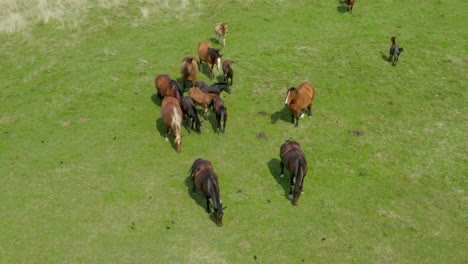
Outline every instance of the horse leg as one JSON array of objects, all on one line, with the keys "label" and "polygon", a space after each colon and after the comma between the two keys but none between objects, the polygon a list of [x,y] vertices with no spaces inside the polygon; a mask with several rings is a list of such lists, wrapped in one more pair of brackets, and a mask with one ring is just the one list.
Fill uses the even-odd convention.
[{"label": "horse leg", "polygon": [[187,118],[188,122],[188,131],[190,135],[191,133],[191,131],[193,127],[193,123],[192,118],[188,116]]},{"label": "horse leg", "polygon": [[193,174],[192,176],[193,184],[192,193],[195,194],[196,194],[196,189],[195,178]]},{"label": "horse leg", "polygon": [[170,128],[171,127],[167,126],[166,131],[165,140],[168,141],[169,141],[169,138]]},{"label": "horse leg", "polygon": [[290,179],[290,190],[288,196],[289,199],[292,199],[293,198],[293,194],[291,193],[293,193],[294,183],[294,174],[293,176],[291,172]]},{"label": "horse leg", "polygon": [[308,109],[308,116],[311,117],[312,115],[312,104],[311,104],[307,107]]},{"label": "horse leg", "polygon": [[211,67],[210,77],[213,82],[214,79],[214,74],[213,70],[214,64],[212,64]]},{"label": "horse leg", "polygon": [[210,204],[209,198],[207,197],[206,196],[207,210],[207,214],[210,215],[211,215]]},{"label": "horse leg", "polygon": [[226,118],[223,120],[223,128],[222,133],[224,134],[225,133],[226,121],[227,121]]},{"label": "horse leg", "polygon": [[284,176],[284,165],[282,161],[281,160],[280,165],[281,169],[280,178],[283,178]]},{"label": "horse leg", "polygon": [[295,116],[296,124],[295,122],[295,127],[298,127],[299,117],[300,112],[296,114],[298,115]]}]

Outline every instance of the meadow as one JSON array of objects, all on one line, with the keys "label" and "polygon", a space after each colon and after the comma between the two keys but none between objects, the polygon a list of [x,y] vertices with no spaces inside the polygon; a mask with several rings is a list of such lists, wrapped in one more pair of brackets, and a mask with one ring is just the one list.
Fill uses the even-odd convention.
[{"label": "meadow", "polygon": [[[137,0],[62,0],[21,1],[5,0],[0,5],[0,263],[467,263],[467,192],[466,117],[467,35],[465,23],[468,2],[461,0],[416,1],[408,0],[357,1],[351,16],[341,1],[233,0]],[[161,73],[180,79],[180,66],[184,56],[196,56],[198,42],[215,40],[213,27],[216,22],[227,22],[230,28],[222,53],[224,59],[233,59],[235,72],[231,95],[223,94],[229,113],[225,136],[215,133],[213,114],[204,124],[201,136],[183,130],[182,153],[177,153],[171,143],[165,141],[160,102],[155,96],[154,78]],[[200,194],[192,195],[188,170],[196,158],[211,160],[218,175],[222,201],[226,208],[221,228],[205,212],[205,200]],[[293,206],[287,198],[289,178],[280,178],[279,147],[287,139],[299,141],[308,159],[309,167],[299,205]],[[317,88],[313,117],[301,119],[297,128],[291,124],[289,110],[283,106],[287,87],[297,86],[302,82],[312,82]],[[391,36],[397,36],[397,44],[405,48],[396,67],[387,62]],[[199,80],[211,82],[206,74],[200,74]],[[214,71],[220,81],[222,72]]]}]

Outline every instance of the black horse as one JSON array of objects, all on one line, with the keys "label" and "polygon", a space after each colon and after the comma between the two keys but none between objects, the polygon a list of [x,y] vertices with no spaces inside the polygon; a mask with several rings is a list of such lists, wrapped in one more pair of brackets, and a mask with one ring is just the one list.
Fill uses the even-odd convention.
[{"label": "black horse", "polygon": [[192,179],[194,183],[193,188],[193,193],[196,194],[196,190],[197,188],[202,191],[206,199],[206,209],[208,214],[211,215],[210,204],[209,198],[213,201],[214,211],[214,215],[218,226],[223,226],[222,218],[224,214],[223,210],[227,208],[223,206],[220,200],[220,191],[218,182],[218,178],[216,174],[210,161],[199,158],[200,159],[195,160],[190,170],[190,174]]},{"label": "black horse", "polygon": [[203,81],[200,81],[195,83],[195,87],[197,87],[201,89],[201,90],[205,92],[216,93],[220,94],[223,90],[224,91],[229,94],[231,94],[231,90],[229,84],[227,83],[216,83],[212,85],[208,85],[207,83]]},{"label": "black horse", "polygon": [[192,130],[194,130],[198,133],[196,134],[201,134],[201,127],[202,127],[200,119],[199,119],[197,110],[195,105],[191,97],[187,96],[183,96],[185,97],[182,97],[180,105],[185,118],[187,119],[188,125],[188,130],[190,134]]},{"label": "black horse", "polygon": [[290,191],[288,196],[292,201],[292,205],[297,205],[303,190],[303,182],[308,170],[307,161],[305,155],[301,149],[298,142],[288,140],[284,143],[283,143],[280,149],[281,167],[281,173],[280,178],[284,177],[284,166],[288,169],[290,173]]},{"label": "black horse", "polygon": [[403,47],[397,46],[396,43],[396,37],[393,37],[391,38],[392,44],[390,48],[390,55],[388,60],[389,62],[392,61],[392,66],[396,66],[397,63],[400,55],[403,51],[404,50]]}]

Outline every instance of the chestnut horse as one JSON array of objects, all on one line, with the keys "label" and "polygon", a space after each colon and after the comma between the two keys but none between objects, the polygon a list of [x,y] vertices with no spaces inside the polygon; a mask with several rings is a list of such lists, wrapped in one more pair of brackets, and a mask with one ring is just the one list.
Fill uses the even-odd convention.
[{"label": "chestnut horse", "polygon": [[234,73],[233,68],[233,61],[231,60],[225,60],[222,64],[222,68],[224,76],[226,83],[230,79],[229,85],[232,85],[233,83],[233,77]]},{"label": "chestnut horse", "polygon": [[350,14],[352,14],[353,7],[357,0],[346,0],[347,4],[347,9]]},{"label": "chestnut horse", "polygon": [[179,83],[171,78],[169,75],[165,74],[161,74],[156,77],[155,82],[156,87],[158,92],[157,93],[159,98],[162,99],[163,96],[169,96],[176,97],[175,93],[178,93],[179,101],[183,96],[183,90]]},{"label": "chestnut horse", "polygon": [[231,90],[228,83],[216,83],[212,85],[208,85],[207,83],[203,81],[198,81],[200,82],[196,82],[195,86],[201,89],[202,91],[212,93],[216,93],[220,94],[223,91],[228,92],[226,93],[231,94]]},{"label": "chestnut horse", "polygon": [[203,72],[203,66],[202,61],[206,62],[210,71],[210,76],[211,80],[214,80],[214,77],[213,68],[216,63],[217,67],[217,70],[220,70],[221,62],[222,55],[219,54],[220,49],[214,49],[211,44],[211,43],[206,41],[204,42],[199,43],[198,48],[199,61],[200,65],[200,68]]},{"label": "chestnut horse", "polygon": [[[226,123],[228,116],[227,108],[226,107],[224,103],[223,99],[219,98],[220,99],[216,99],[213,104],[213,109],[215,113],[218,124],[219,135],[220,134],[224,134],[225,132]],[[221,123],[223,123],[223,125],[221,128]]]},{"label": "chestnut horse", "polygon": [[211,198],[214,208],[214,216],[215,216],[217,225],[221,227],[223,224],[222,219],[224,214],[223,210],[224,210],[228,207],[223,207],[222,203],[220,199],[220,191],[218,182],[218,178],[214,170],[211,161],[205,160],[198,158],[200,159],[195,160],[190,170],[190,175],[193,181],[193,187],[192,191],[195,195],[197,188],[202,191],[206,199],[206,209],[208,214],[211,215],[210,204],[209,198]]},{"label": "chestnut horse", "polygon": [[312,104],[315,97],[316,91],[315,86],[309,83],[301,83],[298,88],[293,87],[288,89],[285,104],[289,106],[290,112],[291,112],[292,122],[296,127],[298,126],[299,118],[301,115],[303,109],[308,108],[308,116],[311,117],[312,115]]},{"label": "chestnut horse", "polygon": [[193,87],[198,77],[199,70],[198,69],[197,61],[195,57],[189,56],[190,57],[185,57],[182,62],[181,72],[183,80],[183,87],[185,90],[187,82],[191,82],[191,87]]},{"label": "chestnut horse", "polygon": [[169,137],[170,129],[172,129],[174,134],[174,142],[177,152],[181,152],[182,137],[181,132],[181,127],[183,118],[181,109],[179,103],[180,99],[173,97],[165,97],[162,101],[162,115],[164,122],[166,125],[166,133],[165,137],[166,141],[169,141]]},{"label": "chestnut horse", "polygon": [[229,31],[228,29],[228,25],[224,23],[216,23],[214,28],[216,36],[217,41],[220,45],[221,44],[220,39],[221,36],[223,39],[223,48],[226,44],[225,43],[226,36]]},{"label": "chestnut horse", "polygon": [[[391,38],[392,44],[390,48],[390,55],[388,60],[389,62],[392,61],[392,66],[396,66],[397,63],[400,55],[403,51],[404,50],[403,47],[397,46],[396,43],[396,37],[393,37]],[[393,62],[392,60],[393,58]]]},{"label": "chestnut horse", "polygon": [[191,87],[189,91],[189,95],[193,100],[199,104],[203,105],[204,109],[204,117],[206,121],[207,119],[208,106],[213,102],[213,100],[220,98],[220,95],[215,93],[208,93],[204,92],[197,87]]},{"label": "chestnut horse", "polygon": [[281,168],[281,173],[280,178],[284,177],[284,166],[288,169],[290,173],[290,190],[288,196],[289,199],[292,199],[292,204],[297,205],[300,197],[303,191],[303,182],[308,170],[307,161],[305,155],[301,149],[298,142],[286,140],[286,142],[282,144],[280,148]]},{"label": "chestnut horse", "polygon": [[188,130],[190,134],[192,130],[196,130],[197,134],[201,134],[201,123],[198,116],[197,110],[193,101],[191,97],[185,96],[181,98],[181,108],[184,115],[184,118],[186,118],[188,123]]}]

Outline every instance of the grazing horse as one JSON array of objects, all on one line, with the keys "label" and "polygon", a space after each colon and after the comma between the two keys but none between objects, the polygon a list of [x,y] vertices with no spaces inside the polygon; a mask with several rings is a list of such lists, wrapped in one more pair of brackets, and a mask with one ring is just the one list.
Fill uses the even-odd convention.
[{"label": "grazing horse", "polygon": [[192,86],[193,87],[198,77],[199,70],[198,69],[197,61],[195,57],[189,56],[190,57],[185,57],[182,62],[181,72],[183,80],[183,84],[184,90],[186,87],[186,82],[190,82]]},{"label": "grazing horse", "polygon": [[162,115],[164,122],[166,125],[166,133],[165,137],[166,141],[169,141],[169,137],[170,129],[172,128],[174,135],[174,142],[177,152],[181,152],[182,137],[181,132],[181,127],[183,118],[181,109],[179,103],[180,99],[173,97],[165,97],[162,101]]},{"label": "grazing horse", "polygon": [[297,89],[293,87],[288,89],[285,104],[289,106],[290,112],[291,112],[292,122],[297,128],[298,124],[300,115],[302,117],[301,113],[303,109],[308,108],[308,116],[311,117],[312,115],[312,104],[315,97],[316,89],[315,91],[315,86],[309,83],[301,83]]},{"label": "grazing horse", "polygon": [[193,181],[193,188],[192,192],[196,195],[196,188],[202,191],[206,199],[206,209],[208,214],[211,215],[210,204],[209,198],[211,198],[214,208],[214,215],[218,226],[223,226],[222,218],[224,214],[223,210],[224,210],[228,207],[223,207],[222,203],[220,199],[220,191],[218,182],[218,178],[216,174],[210,161],[201,159],[195,160],[190,170],[190,175]]},{"label": "grazing horse", "polygon": [[210,71],[210,76],[211,80],[214,80],[214,77],[213,68],[216,63],[217,67],[217,70],[220,70],[221,62],[222,55],[219,54],[220,49],[216,49],[212,48],[212,46],[210,42],[204,41],[206,42],[203,42],[199,43],[198,48],[199,59],[200,67],[200,68],[203,72],[203,66],[202,61],[206,62]]},{"label": "grazing horse", "polygon": [[230,80],[229,84],[232,85],[233,83],[233,77],[234,73],[233,68],[233,61],[231,60],[225,60],[222,64],[222,68],[224,76],[226,83],[230,78]]},{"label": "grazing horse", "polygon": [[[219,135],[220,134],[224,134],[225,132],[226,123],[228,116],[227,108],[226,107],[224,103],[223,99],[219,98],[220,99],[216,99],[213,104],[213,109],[215,113],[218,124]],[[221,123],[223,123],[223,125],[221,128]]]},{"label": "grazing horse", "polygon": [[176,97],[176,93],[178,94],[179,98],[179,99],[183,97],[183,90],[179,83],[171,78],[169,75],[165,74],[161,74],[156,77],[155,82],[156,87],[158,92],[157,93],[159,98],[162,99],[163,96],[169,96]]},{"label": "grazing horse", "polygon": [[195,87],[197,87],[201,89],[202,91],[212,93],[216,93],[220,94],[223,91],[228,92],[226,93],[231,94],[231,90],[228,83],[216,83],[210,86],[206,82],[202,81],[199,82],[196,82]]},{"label": "grazing horse", "polygon": [[224,23],[216,23],[214,29],[216,36],[216,38],[218,43],[221,44],[220,39],[221,36],[223,39],[223,47],[226,46],[225,42],[226,36],[229,31],[228,29],[228,25]]},{"label": "grazing horse", "polygon": [[191,97],[185,96],[183,97],[182,97],[180,105],[181,105],[181,109],[184,115],[184,118],[186,118],[188,123],[188,127],[189,135],[193,129],[194,130],[198,133],[196,134],[201,134],[201,123],[198,116],[197,110],[193,101]]},{"label": "grazing horse", "polygon": [[352,14],[353,7],[357,0],[346,0],[347,4],[347,9],[350,14]]},{"label": "grazing horse", "polygon": [[280,146],[281,169],[281,173],[280,178],[284,177],[284,166],[288,169],[290,173],[290,190],[288,195],[289,199],[292,199],[292,204],[297,205],[300,197],[303,191],[303,182],[308,170],[307,159],[306,161],[305,155],[301,149],[298,142],[288,140]]},{"label": "grazing horse", "polygon": [[220,95],[215,93],[208,93],[204,92],[197,87],[191,87],[189,91],[189,95],[193,100],[199,104],[203,105],[204,109],[204,117],[206,121],[207,119],[208,106],[213,102],[213,100],[221,98],[220,97]]},{"label": "grazing horse", "polygon": [[396,66],[397,63],[400,55],[403,51],[404,50],[403,47],[397,46],[396,43],[396,37],[393,37],[391,38],[392,44],[390,48],[390,55],[388,61],[390,62],[393,58],[392,66]]}]

